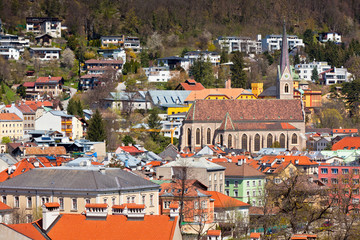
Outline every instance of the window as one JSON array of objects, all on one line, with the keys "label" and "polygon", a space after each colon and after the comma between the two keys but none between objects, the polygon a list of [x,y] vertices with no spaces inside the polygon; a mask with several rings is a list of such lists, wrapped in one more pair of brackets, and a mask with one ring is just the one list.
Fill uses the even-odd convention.
[{"label": "window", "polygon": [[142,204],[145,204],[146,196],[144,195],[142,195]]},{"label": "window", "polygon": [[196,145],[200,145],[200,130],[198,127],[196,130]]},{"label": "window", "polygon": [[217,181],[217,174],[214,174],[214,181]]},{"label": "window", "polygon": [[229,180],[227,180],[226,183],[226,187],[229,187]]},{"label": "window", "polygon": [[19,196],[15,196],[14,199],[14,208],[19,208]]},{"label": "window", "polygon": [[229,190],[225,190],[225,193],[228,197],[229,195]]},{"label": "window", "polygon": [[256,181],[253,181],[253,185],[255,188],[256,185]]},{"label": "window", "polygon": [[130,203],[130,197],[127,197],[127,203]]},{"label": "window", "polygon": [[231,148],[232,146],[232,136],[230,133],[228,136],[228,148]]},{"label": "window", "polygon": [[223,180],[223,176],[221,172],[219,175],[219,179],[222,180]]},{"label": "window", "polygon": [[222,184],[219,184],[219,192],[222,192],[223,190]]},{"label": "window", "polygon": [[[59,205],[60,210],[64,210],[64,199],[62,198],[60,198],[58,199],[59,203],[60,207]],[[86,204],[88,204],[87,201]]]},{"label": "window", "polygon": [[107,204],[107,198],[103,198],[103,203],[106,204]]},{"label": "window", "polygon": [[214,184],[214,191],[217,191],[217,184]]},{"label": "window", "polygon": [[285,148],[285,136],[286,135],[282,134],[280,136],[280,146],[281,148]]},{"label": "window", "polygon": [[90,199],[88,197],[86,200],[85,198],[86,204],[90,204]]},{"label": "window", "polygon": [[150,206],[153,206],[153,196],[155,195],[151,194],[150,197]]},{"label": "window", "polygon": [[246,194],[246,196],[250,196],[250,191],[247,191]]},{"label": "window", "polygon": [[253,197],[256,197],[256,191],[253,191]]},{"label": "window", "polygon": [[243,148],[246,152],[247,150],[247,135],[243,134],[242,137],[242,150]]},{"label": "window", "polygon": [[254,206],[256,206],[256,201],[254,199],[252,202],[253,207]]},{"label": "window", "polygon": [[220,134],[220,145],[223,146],[223,136],[224,135]]},{"label": "window", "polygon": [[164,209],[169,209],[170,203],[170,201],[164,201],[164,202],[163,206],[164,204]]},{"label": "window", "polygon": [[292,144],[297,144],[298,139],[297,141],[297,135],[294,133],[292,136]]},{"label": "window", "polygon": [[72,210],[77,210],[77,200],[78,199],[74,198],[72,200]]},{"label": "window", "polygon": [[198,209],[199,207],[199,202],[195,201],[194,204],[194,209]]},{"label": "window", "polygon": [[236,187],[237,189],[238,185],[238,181],[234,181],[234,187]]},{"label": "window", "polygon": [[41,200],[42,205],[44,205],[44,204],[49,202],[49,197],[42,197]]},{"label": "window", "polygon": [[247,181],[246,183],[247,187],[250,187],[250,181]]},{"label": "window", "polygon": [[331,181],[332,184],[338,184],[338,179],[334,178],[332,178]]},{"label": "window", "polygon": [[349,173],[349,169],[342,169],[342,174],[348,174]]},{"label": "window", "polygon": [[211,131],[209,127],[207,130],[207,144],[210,145],[211,143]]},{"label": "window", "polygon": [[326,168],[322,168],[321,171],[322,174],[328,174],[328,169]]},{"label": "window", "polygon": [[187,140],[188,146],[191,146],[191,130],[192,129],[188,128],[187,133]]},{"label": "window", "polygon": [[258,182],[259,187],[260,186],[262,185],[262,181],[260,179]]},{"label": "window", "polygon": [[234,190],[234,197],[238,197],[238,190]]},{"label": "window", "polygon": [[134,203],[135,203],[135,197],[133,197],[135,196],[131,197],[131,202]]},{"label": "window", "polygon": [[261,146],[260,145],[260,135],[258,134],[255,135],[254,143],[255,151],[260,151]]},{"label": "window", "polygon": [[29,196],[27,198],[27,208],[32,208],[32,198],[33,197]]},{"label": "window", "polygon": [[2,196],[2,202],[5,204],[7,204],[7,197],[6,196]]},{"label": "window", "polygon": [[359,169],[353,169],[353,174],[358,175],[359,173]]},{"label": "window", "polygon": [[289,86],[286,82],[284,89],[284,92],[287,93],[289,93]]},{"label": "window", "polygon": [[334,168],[332,170],[331,168],[331,173],[334,174],[338,174],[338,169]]},{"label": "window", "polygon": [[321,178],[321,181],[326,184],[328,183],[328,179],[326,178]]},{"label": "window", "polygon": [[201,207],[202,209],[206,209],[207,207],[206,201],[204,199],[201,203]]},{"label": "window", "polygon": [[279,178],[275,178],[274,182],[277,184],[281,183],[281,179]]}]

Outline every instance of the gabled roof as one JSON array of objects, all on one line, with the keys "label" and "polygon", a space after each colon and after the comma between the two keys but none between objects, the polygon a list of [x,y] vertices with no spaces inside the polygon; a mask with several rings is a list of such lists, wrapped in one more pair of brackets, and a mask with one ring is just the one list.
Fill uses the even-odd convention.
[{"label": "gabled roof", "polygon": [[47,234],[51,239],[75,239],[79,240],[86,239],[116,239],[151,240],[155,239],[160,240],[168,240],[174,238],[175,229],[178,223],[177,218],[174,220],[165,215],[145,215],[143,220],[135,221],[129,221],[127,217],[123,215],[108,215],[105,220],[87,220],[85,215],[77,214],[62,214],[48,231]]},{"label": "gabled roof", "polygon": [[177,158],[179,154],[178,150],[173,144],[169,144],[164,150],[164,151],[159,154],[159,158],[160,157],[164,160],[176,160],[176,158]]},{"label": "gabled roof", "polygon": [[26,155],[66,155],[66,151],[65,147],[61,146],[57,147],[26,147]]},{"label": "gabled roof", "polygon": [[21,104],[15,104],[15,107],[21,111],[22,113],[27,114],[35,114],[35,111],[27,105],[23,104],[19,103]]},{"label": "gabled roof", "polygon": [[245,163],[239,166],[237,163],[229,162],[227,163],[218,163],[218,165],[220,165],[226,168],[225,171],[225,176],[233,176],[243,178],[250,178],[254,177],[259,178],[265,178],[265,175],[259,171]]},{"label": "gabled roof", "polygon": [[286,122],[300,121],[304,121],[301,101],[294,99],[289,100],[281,99],[251,99],[247,100],[196,100],[190,109],[184,121],[214,121],[221,122],[227,112],[229,113],[233,122],[260,121],[271,122],[269,121],[281,122],[288,121]]},{"label": "gabled roof", "polygon": [[48,77],[40,77],[36,80],[35,84],[42,83],[53,83],[57,84],[62,80],[64,79],[61,77],[54,77],[50,76]]},{"label": "gabled roof", "polygon": [[225,118],[221,124],[219,128],[219,130],[235,130],[235,128],[230,116],[228,112],[227,112],[225,116]]},{"label": "gabled roof", "polygon": [[182,88],[183,90],[194,91],[205,89],[205,87],[200,83],[199,83],[192,79],[190,79],[186,80],[184,83],[180,83],[177,87],[176,90]]},{"label": "gabled roof", "polygon": [[34,88],[35,86],[35,82],[25,82],[24,84],[23,82],[23,86],[27,88]]},{"label": "gabled roof", "polygon": [[[205,186],[197,180],[192,179],[190,180],[185,180],[184,186],[185,186],[184,192],[184,196],[187,197],[201,197],[206,196],[210,197],[212,195],[206,191],[207,187]],[[168,196],[180,196],[183,188],[182,189],[183,182],[179,180],[174,181],[176,182],[171,182],[167,183],[167,182],[161,184],[161,191],[159,192],[159,196],[167,197]]]},{"label": "gabled roof", "polygon": [[12,208],[1,201],[0,202],[0,212],[3,211],[11,210]]},{"label": "gabled roof", "polygon": [[14,113],[0,113],[0,121],[21,121],[23,120]]},{"label": "gabled roof", "polygon": [[17,232],[22,234],[30,238],[30,239],[34,239],[38,240],[47,239],[38,227],[39,226],[36,221],[32,223],[13,224],[6,225],[4,224],[6,226],[16,231]]},{"label": "gabled roof", "polygon": [[215,200],[214,203],[214,208],[225,208],[244,207],[250,207],[251,205],[226,195],[219,192],[213,191],[207,191],[211,196],[211,198]]},{"label": "gabled roof", "polygon": [[132,155],[143,153],[145,151],[140,150],[134,146],[120,146],[119,148],[126,152],[130,153]]}]

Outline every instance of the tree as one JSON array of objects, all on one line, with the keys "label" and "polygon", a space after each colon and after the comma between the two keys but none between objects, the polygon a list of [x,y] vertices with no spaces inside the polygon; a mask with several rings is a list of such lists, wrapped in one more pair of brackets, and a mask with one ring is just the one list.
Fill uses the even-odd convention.
[{"label": "tree", "polygon": [[147,43],[150,59],[156,59],[162,56],[164,49],[163,42],[162,44],[163,39],[161,35],[156,32],[155,32],[148,38]]},{"label": "tree", "polygon": [[[161,127],[161,120],[159,116],[158,117],[159,111],[157,108],[153,108],[148,118],[148,125],[150,129],[160,129]],[[159,132],[150,132],[150,136],[154,142],[157,142],[158,139],[156,138],[159,136]]]},{"label": "tree", "polygon": [[27,97],[26,96],[26,87],[25,87],[22,85],[21,85],[17,88],[16,93],[23,98]]},{"label": "tree", "polygon": [[321,112],[320,117],[320,121],[321,127],[332,128],[339,128],[342,124],[343,118],[339,112],[338,110],[331,108],[330,109],[326,109]]},{"label": "tree", "polygon": [[130,144],[135,145],[136,143],[130,135],[125,135],[122,139],[123,144],[126,146],[128,146]]},{"label": "tree", "polygon": [[105,125],[101,115],[98,109],[97,108],[95,113],[90,120],[87,132],[87,138],[91,141],[98,141],[102,142],[102,141],[106,140],[106,136]]},{"label": "tree", "polygon": [[214,85],[215,79],[211,63],[208,58],[205,62],[204,59],[203,61],[202,56],[200,58],[196,60],[192,66],[190,68],[190,76],[193,76],[196,81],[201,83],[204,87],[210,87]]},{"label": "tree", "polygon": [[228,56],[228,54],[225,50],[224,48],[221,52],[220,59],[220,64],[225,63],[227,63],[229,61]]},{"label": "tree", "polygon": [[61,65],[63,67],[70,69],[74,66],[75,56],[74,52],[69,48],[66,48],[63,52],[62,54]]},{"label": "tree", "polygon": [[358,116],[360,100],[360,79],[357,79],[351,82],[346,82],[342,84],[341,92],[344,97],[345,102],[347,110],[349,110],[349,116],[352,117]]},{"label": "tree", "polygon": [[67,113],[71,115],[75,115],[76,111],[76,104],[74,98],[71,98],[68,103],[67,108]]},{"label": "tree", "polygon": [[246,72],[245,74],[244,67],[245,67],[242,53],[238,52],[236,52],[233,56],[232,60],[233,64],[230,69],[231,73],[232,86],[235,88],[247,88],[248,86]]},{"label": "tree", "polygon": [[3,137],[1,143],[4,144],[11,143],[11,141],[10,137]]},{"label": "tree", "polygon": [[316,83],[318,83],[319,79],[319,75],[318,77],[319,74],[317,68],[317,67],[316,65],[312,71],[311,80]]}]

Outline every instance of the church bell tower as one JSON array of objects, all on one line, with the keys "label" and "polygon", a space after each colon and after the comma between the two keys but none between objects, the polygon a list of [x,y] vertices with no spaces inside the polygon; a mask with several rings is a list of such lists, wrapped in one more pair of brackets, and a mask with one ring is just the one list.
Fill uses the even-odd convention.
[{"label": "church bell tower", "polygon": [[293,80],[290,66],[288,50],[288,43],[287,38],[285,21],[284,20],[283,30],[282,41],[281,52],[280,65],[278,66],[278,70],[276,87],[276,98],[279,99],[293,99]]}]

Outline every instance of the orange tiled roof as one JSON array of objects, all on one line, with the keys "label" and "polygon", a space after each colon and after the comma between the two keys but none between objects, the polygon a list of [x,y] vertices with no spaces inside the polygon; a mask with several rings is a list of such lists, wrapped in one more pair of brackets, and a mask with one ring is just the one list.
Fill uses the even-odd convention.
[{"label": "orange tiled roof", "polygon": [[208,230],[207,233],[208,236],[220,236],[221,234],[221,230]]},{"label": "orange tiled roof", "polygon": [[180,83],[180,84],[184,90],[195,91],[205,89],[205,87],[200,83],[199,83],[192,79],[189,79],[184,82],[185,83]]},{"label": "orange tiled roof", "polygon": [[50,81],[57,81],[57,82],[61,81],[62,77],[39,77],[36,81],[36,83],[48,83]]},{"label": "orange tiled roof", "polygon": [[139,149],[134,146],[120,146],[120,147],[122,150],[131,154],[143,153],[144,151],[139,150]]},{"label": "orange tiled roof", "polygon": [[359,149],[360,147],[360,137],[345,137],[339,141],[332,146],[332,150],[336,150],[351,149]]},{"label": "orange tiled roof", "polygon": [[39,147],[27,147],[26,150],[26,155],[64,155],[66,154],[66,150],[65,147],[61,146],[57,146],[59,147],[43,147],[45,148]]},{"label": "orange tiled roof", "polygon": [[3,210],[8,210],[13,209],[11,207],[0,201],[0,211]]},{"label": "orange tiled roof", "polygon": [[43,204],[46,206],[44,207],[58,207],[61,205],[59,203],[55,202],[51,202]]},{"label": "orange tiled roof", "polygon": [[[172,195],[176,196],[180,196],[181,194],[181,186],[182,184],[180,180],[175,181],[177,182],[163,183],[161,185],[161,191],[159,192],[159,196],[161,196],[167,193],[172,193]],[[199,187],[195,186],[194,184],[199,181],[192,179],[190,180],[186,180],[185,182],[185,186],[187,190],[185,193],[185,196],[188,197],[197,197],[199,192],[209,196],[211,195]]]},{"label": "orange tiled roof", "polygon": [[195,155],[194,153],[180,153],[180,156],[184,158],[191,157]]},{"label": "orange tiled roof", "polygon": [[358,133],[358,129],[334,129],[332,130],[333,134],[336,133]]},{"label": "orange tiled roof", "polygon": [[98,204],[95,203],[91,204],[87,204],[86,203],[85,208],[106,208],[109,206],[106,204]]},{"label": "orange tiled roof", "polygon": [[79,214],[63,214],[47,233],[51,239],[75,239],[79,240],[86,239],[131,239],[154,240],[152,239],[163,240],[173,239],[174,234],[177,222],[177,219],[173,220],[170,220],[169,216],[163,215],[145,215],[143,220],[139,221],[128,221],[127,217],[122,215],[108,215],[106,220],[86,220],[86,216]]},{"label": "orange tiled roof", "polygon": [[41,240],[42,239],[46,239],[38,229],[34,226],[36,224],[34,223],[24,223],[22,224],[14,224],[6,225],[10,228],[30,238],[31,239]]},{"label": "orange tiled roof", "polygon": [[116,206],[120,206],[116,208],[118,208],[122,209],[126,207],[129,209],[134,209],[143,208],[141,209],[145,208],[145,205],[143,204],[130,203],[126,203],[119,205],[114,205]]},{"label": "orange tiled roof", "polygon": [[223,96],[227,98],[228,99],[235,99],[240,95],[243,93],[245,93],[249,94],[250,92],[242,88],[233,88],[229,89],[225,88],[215,88],[213,89],[204,89],[196,91],[192,91],[185,100],[186,101],[191,102],[200,99],[204,99],[209,96],[211,95],[216,96]]},{"label": "orange tiled roof", "polygon": [[245,203],[239,200],[238,200],[226,195],[219,192],[213,191],[207,191],[207,193],[211,195],[211,198],[215,200],[214,203],[214,207],[217,208],[221,208],[238,207],[250,207],[250,204]]},{"label": "orange tiled roof", "polygon": [[121,204],[123,205],[113,205],[112,208],[115,209],[124,209],[125,207],[125,205]]},{"label": "orange tiled roof", "polygon": [[7,121],[21,121],[21,118],[14,113],[0,113],[0,120]]},{"label": "orange tiled roof", "polygon": [[37,107],[36,109],[43,106],[48,107],[53,107],[53,103],[49,101],[31,101],[27,100],[26,102],[25,100],[25,104],[30,106],[30,107],[34,108],[33,104],[34,105],[38,106]]},{"label": "orange tiled roof", "polygon": [[259,233],[252,232],[251,234],[250,232],[250,238],[260,238],[261,234]]}]

